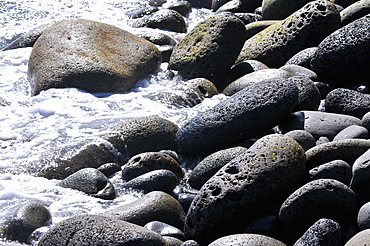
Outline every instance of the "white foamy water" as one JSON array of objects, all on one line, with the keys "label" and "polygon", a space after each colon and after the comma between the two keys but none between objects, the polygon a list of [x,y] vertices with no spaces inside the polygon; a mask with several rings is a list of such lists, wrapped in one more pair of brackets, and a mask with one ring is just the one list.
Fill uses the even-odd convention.
[{"label": "white foamy water", "polygon": [[[142,80],[130,92],[117,94],[101,93],[92,94],[73,88],[47,90],[34,97],[30,97],[30,87],[27,80],[27,64],[32,47],[0,52],[0,214],[0,221],[6,217],[8,210],[21,202],[29,200],[41,202],[49,208],[54,223],[71,216],[84,213],[98,213],[134,200],[143,194],[120,189],[121,180],[118,174],[111,179],[119,194],[114,201],[106,201],[88,196],[80,192],[56,186],[58,180],[49,180],[27,174],[27,170],[39,160],[41,156],[57,147],[79,138],[102,135],[114,126],[132,118],[154,115],[161,116],[180,125],[199,111],[216,104],[223,97],[219,96],[206,100],[201,104],[193,108],[172,107],[146,98],[152,93],[162,91],[169,91],[184,80],[180,75],[170,76],[165,63],[153,74]],[[40,25],[68,18],[81,18],[109,23],[137,34],[141,29],[132,29],[127,26],[126,12],[148,5],[147,1],[138,0],[14,0],[12,1],[0,1],[0,48],[9,43],[11,39]],[[199,21],[210,14],[209,10],[195,8],[186,20],[190,30]],[[178,40],[185,34],[167,33]]]}]

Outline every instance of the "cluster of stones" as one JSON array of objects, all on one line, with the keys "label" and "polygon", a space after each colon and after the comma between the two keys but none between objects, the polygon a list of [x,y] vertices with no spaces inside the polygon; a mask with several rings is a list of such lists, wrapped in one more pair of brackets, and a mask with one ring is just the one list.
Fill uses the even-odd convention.
[{"label": "cluster of stones", "polygon": [[[336,0],[297,1],[277,0],[255,0],[245,1],[223,0],[188,0],[167,6],[164,1],[149,1],[151,5],[130,13],[132,26],[167,29],[172,32],[186,33],[184,38],[177,41],[162,33],[134,35],[113,26],[85,20],[68,20],[41,27],[13,43],[13,48],[34,45],[29,64],[29,76],[34,96],[47,88],[72,86],[91,92],[101,91],[120,92],[130,90],[139,79],[156,70],[161,62],[168,62],[168,67],[189,80],[175,89],[174,93],[151,95],[152,99],[175,105],[193,107],[205,98],[223,93],[226,99],[179,126],[161,117],[151,116],[129,120],[100,138],[88,139],[65,146],[40,161],[40,167],[35,167],[35,174],[48,178],[61,179],[59,186],[79,190],[99,199],[116,199],[116,189],[109,180],[110,176],[120,171],[124,181],[123,188],[140,190],[145,194],[135,201],[97,215],[80,215],[55,224],[41,238],[39,245],[294,245],[365,245],[370,243],[370,143],[369,139],[370,117],[369,75],[367,69],[370,63],[370,1]],[[50,223],[50,215],[41,204],[26,204],[16,211],[17,215],[2,225],[2,235],[11,240],[27,242],[27,236],[36,228]],[[191,11],[191,6],[213,9],[215,15],[198,23],[192,30],[187,30],[183,17]],[[172,46],[165,53],[162,46]],[[42,211],[36,216],[34,210]]]}]

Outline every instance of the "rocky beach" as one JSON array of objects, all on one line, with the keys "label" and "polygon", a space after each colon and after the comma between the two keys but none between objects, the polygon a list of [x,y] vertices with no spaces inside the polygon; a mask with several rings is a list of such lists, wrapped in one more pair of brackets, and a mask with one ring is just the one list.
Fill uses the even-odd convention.
[{"label": "rocky beach", "polygon": [[370,244],[370,73],[370,0],[364,0],[177,0],[81,1],[55,0],[44,2],[22,0],[18,2],[6,1],[0,4],[0,11],[3,21],[0,37],[0,190],[0,245],[80,245],[247,246],[251,245],[324,246],[353,246]]}]

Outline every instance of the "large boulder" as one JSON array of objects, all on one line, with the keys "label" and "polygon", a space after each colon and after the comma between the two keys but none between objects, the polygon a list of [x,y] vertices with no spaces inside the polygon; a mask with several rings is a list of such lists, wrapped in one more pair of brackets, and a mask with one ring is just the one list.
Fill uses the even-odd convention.
[{"label": "large boulder", "polygon": [[286,63],[293,55],[304,49],[318,45],[325,37],[340,27],[340,15],[335,5],[329,1],[323,0],[318,0],[310,2],[300,9],[292,14],[283,21],[270,26],[247,40],[238,58],[238,62],[248,59],[255,59],[260,61],[271,67],[280,67]]},{"label": "large boulder", "polygon": [[35,43],[28,64],[28,79],[31,85],[32,91],[32,95],[36,95],[42,91],[51,88],[55,88],[74,87],[91,92],[124,92],[129,90],[135,85],[137,81],[156,70],[160,64],[161,60],[161,56],[160,52],[155,45],[126,31],[114,26],[98,22],[81,19],[71,19],[58,22],[45,30]]}]

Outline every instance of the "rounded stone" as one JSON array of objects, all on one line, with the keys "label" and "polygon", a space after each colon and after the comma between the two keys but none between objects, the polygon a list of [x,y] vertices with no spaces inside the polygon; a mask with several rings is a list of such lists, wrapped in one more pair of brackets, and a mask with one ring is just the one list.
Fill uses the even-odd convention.
[{"label": "rounded stone", "polygon": [[159,67],[161,60],[160,52],[153,44],[126,31],[114,26],[98,22],[80,19],[69,19],[54,24],[49,28],[43,31],[42,35],[36,41],[29,59],[28,66],[28,79],[31,85],[31,95],[39,94],[43,89],[56,88],[74,87],[91,92],[124,92],[130,90],[136,83],[136,82],[154,71]]},{"label": "rounded stone", "polygon": [[363,230],[354,235],[350,240],[346,242],[344,246],[353,246],[366,245],[370,244],[370,229],[365,229],[367,230]]},{"label": "rounded stone", "polygon": [[368,14],[370,14],[370,1],[368,0],[361,0],[355,2],[341,11],[340,13],[341,19],[341,26],[344,26],[355,20],[360,18]]},{"label": "rounded stone", "polygon": [[306,4],[310,2],[310,0],[295,0],[291,1],[281,0],[263,0],[262,3],[262,16],[264,20],[282,20],[286,18],[293,13],[301,8]]},{"label": "rounded stone", "polygon": [[229,84],[222,92],[224,94],[228,96],[230,96],[247,87],[253,84],[266,80],[278,78],[286,79],[292,76],[292,74],[287,71],[279,69],[264,69],[260,70],[254,71],[253,72],[246,74]]},{"label": "rounded stone", "polygon": [[334,137],[333,141],[348,139],[367,139],[369,138],[369,134],[367,129],[365,127],[356,125],[352,125],[344,129],[340,132]]},{"label": "rounded stone", "polygon": [[135,9],[131,11],[130,10],[127,14],[131,19],[135,19],[143,17],[151,14],[159,10],[159,8],[155,6],[147,6],[139,9]]},{"label": "rounded stone", "polygon": [[119,164],[115,163],[105,163],[96,169],[103,173],[106,177],[110,177],[111,176],[117,172],[121,171],[121,166]]},{"label": "rounded stone", "polygon": [[211,80],[219,90],[223,89],[227,72],[234,63],[242,47],[245,40],[245,27],[242,21],[234,16],[226,14],[220,14],[211,17],[197,24],[175,47],[169,61],[169,69],[178,71],[180,75],[186,78],[196,78],[201,77]]},{"label": "rounded stone", "polygon": [[193,240],[188,240],[184,242],[181,246],[199,246],[197,242]]},{"label": "rounded stone", "polygon": [[175,39],[174,39],[170,36],[162,32],[157,32],[149,31],[147,32],[139,33],[136,35],[147,40],[151,42],[156,45],[169,45],[173,46],[177,43]]},{"label": "rounded stone", "polygon": [[304,150],[296,141],[289,137],[278,134],[270,134],[258,140],[245,152],[232,160],[218,171],[215,175],[204,184],[192,203],[186,216],[184,233],[187,237],[195,240],[201,244],[206,243],[221,236],[233,234],[240,229],[240,225],[261,215],[273,204],[283,200],[288,195],[300,186],[303,178],[305,167],[305,157]]},{"label": "rounded stone", "polygon": [[364,126],[369,132],[370,130],[370,112],[366,113],[362,118],[362,126]]},{"label": "rounded stone", "polygon": [[260,20],[262,21],[253,22],[246,25],[246,39],[252,38],[253,36],[270,26],[274,24],[280,23],[282,21],[270,20],[271,21],[264,20]]},{"label": "rounded stone", "polygon": [[368,202],[361,206],[361,207],[358,213],[357,218],[357,225],[359,229],[359,230],[363,230],[370,229],[370,202]]},{"label": "rounded stone", "polygon": [[152,221],[143,226],[148,229],[156,232],[163,236],[168,236],[176,238],[180,240],[185,240],[185,236],[183,232],[179,229],[175,227],[165,223],[158,221]]},{"label": "rounded stone", "polygon": [[291,131],[283,134],[292,138],[300,144],[305,151],[315,146],[316,145],[314,137],[309,132],[302,130],[293,130]]},{"label": "rounded stone", "polygon": [[239,13],[234,13],[235,16],[241,20],[246,25],[253,22],[262,21],[262,16],[258,14],[251,12],[247,13],[243,13],[237,12]]},{"label": "rounded stone", "polygon": [[306,245],[315,246],[327,245],[334,246],[342,246],[343,244],[341,239],[342,235],[341,230],[341,226],[336,222],[330,219],[325,219],[323,218],[314,223],[294,244],[293,246],[308,246]]},{"label": "rounded stone", "polygon": [[294,109],[292,110],[296,111],[307,110],[315,111],[319,108],[321,100],[321,95],[319,90],[311,79],[306,76],[302,75],[297,75],[289,78],[287,79],[293,82],[297,85],[299,92],[298,97],[298,101]]},{"label": "rounded stone", "polygon": [[298,238],[314,223],[321,218],[331,219],[339,223],[341,226],[348,225],[355,223],[358,209],[358,206],[356,194],[347,186],[337,180],[329,179],[318,179],[310,182],[304,185],[289,196],[280,207],[279,216],[283,231],[289,237],[296,240]]},{"label": "rounded stone", "polygon": [[321,95],[321,99],[325,99],[327,95],[331,90],[330,85],[326,83],[322,82],[314,82],[317,87],[319,90]]},{"label": "rounded stone", "polygon": [[263,235],[268,236],[274,238],[279,238],[281,234],[281,228],[279,219],[277,216],[268,214],[264,214],[264,215],[259,216],[248,223],[242,231],[245,233],[251,233]]},{"label": "rounded stone", "polygon": [[365,16],[356,20],[328,35],[319,45],[314,57],[311,61],[311,69],[316,72],[321,79],[336,86],[342,86],[355,79],[368,77],[368,68],[370,61],[370,34],[368,30],[370,27],[370,15]]},{"label": "rounded stone", "polygon": [[268,67],[264,64],[258,61],[254,60],[246,60],[232,66],[229,72],[227,77],[228,83],[230,83],[243,76],[250,73],[260,70],[264,69],[268,69]]},{"label": "rounded stone", "polygon": [[334,160],[327,163],[322,164],[310,170],[309,171],[309,176],[310,180],[314,180],[326,178],[329,179],[334,179],[339,181],[349,186],[352,178],[352,169],[350,165],[346,162],[342,160]]},{"label": "rounded stone", "polygon": [[357,91],[343,88],[338,88],[330,91],[326,97],[324,106],[326,112],[350,115],[361,119],[366,113],[370,111],[370,97],[367,96]]},{"label": "rounded stone", "polygon": [[192,188],[200,189],[206,181],[210,179],[216,172],[233,159],[247,150],[247,148],[243,147],[234,147],[218,151],[206,157],[200,162],[197,165],[192,171],[189,176],[188,182]]},{"label": "rounded stone", "polygon": [[224,245],[233,246],[254,246],[259,245],[280,246],[285,246],[287,245],[278,240],[264,235],[254,234],[233,234],[235,235],[231,235],[220,238],[208,245],[211,246],[226,246]]},{"label": "rounded stone", "polygon": [[52,226],[42,237],[38,244],[39,246],[62,245],[124,245],[131,246],[138,245],[139,241],[141,245],[160,246],[167,246],[166,241],[158,234],[140,226],[118,219],[109,218],[97,215],[80,215],[78,216],[72,217],[62,221]]},{"label": "rounded stone", "polygon": [[178,1],[173,3],[166,7],[169,9],[176,11],[182,15],[182,16],[186,16],[187,15],[192,11],[191,4],[187,1]]},{"label": "rounded stone", "polygon": [[290,73],[294,76],[303,76],[308,78],[313,81],[317,81],[318,79],[318,75],[317,77],[316,73],[309,69],[299,65],[293,64],[287,64],[279,68]]},{"label": "rounded stone", "polygon": [[196,154],[208,154],[257,136],[265,132],[278,124],[282,121],[289,115],[296,103],[298,98],[298,90],[295,84],[284,79],[271,79],[249,86],[211,108],[201,113],[184,124],[177,133],[177,137],[178,151],[183,153]]},{"label": "rounded stone", "polygon": [[168,244],[168,246],[181,246],[183,243],[183,241],[182,241],[177,238],[172,237],[168,236],[163,236],[164,240],[165,239]]},{"label": "rounded stone", "polygon": [[108,200],[112,200],[116,197],[116,193],[115,189],[113,185],[110,181],[103,173],[98,170],[94,168],[84,168],[67,177],[61,181],[58,185],[64,188],[69,188],[81,191],[92,196],[99,198]]},{"label": "rounded stone", "polygon": [[368,191],[368,188],[370,184],[369,176],[370,170],[370,150],[367,150],[355,160],[352,166],[352,172],[353,174],[350,186],[356,193],[359,198],[359,199],[362,204],[366,202],[370,201],[370,195]]},{"label": "rounded stone", "polygon": [[325,37],[337,29],[340,24],[340,18],[338,10],[334,4],[325,0],[318,0],[316,1],[311,1],[285,19],[281,22],[272,25],[263,30],[247,40],[244,44],[243,48],[239,55],[237,62],[249,59],[259,60],[271,68],[277,68],[282,66],[294,55],[298,52],[306,48],[317,46]]},{"label": "rounded stone", "polygon": [[178,202],[178,201],[168,194],[164,192],[158,191],[155,191],[148,193],[135,201],[104,212],[100,215],[108,217],[126,221],[142,226],[152,221],[160,221],[167,224],[171,225],[177,228],[183,228],[184,224],[185,213],[182,207]]},{"label": "rounded stone", "polygon": [[315,53],[317,49],[317,47],[311,47],[302,50],[293,55],[285,64],[285,65],[289,65],[293,64],[297,65],[310,69],[311,67],[310,62]]},{"label": "rounded stone", "polygon": [[120,185],[120,188],[132,189],[141,190],[144,194],[148,193],[152,191],[162,191],[171,194],[177,184],[178,180],[177,176],[172,172],[168,170],[163,169],[159,169],[145,173],[132,179],[131,180]]},{"label": "rounded stone", "polygon": [[150,171],[161,169],[166,169],[172,171],[180,180],[184,175],[184,171],[176,160],[169,155],[159,152],[146,152],[134,156],[124,165],[122,167],[122,178],[127,181],[131,180],[134,178],[146,173]]}]

